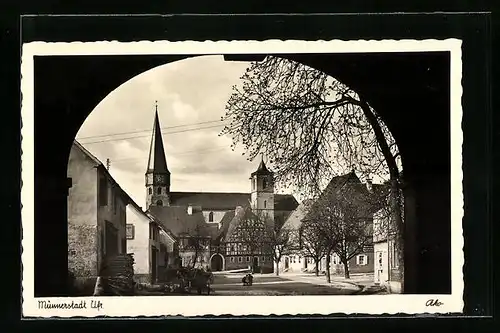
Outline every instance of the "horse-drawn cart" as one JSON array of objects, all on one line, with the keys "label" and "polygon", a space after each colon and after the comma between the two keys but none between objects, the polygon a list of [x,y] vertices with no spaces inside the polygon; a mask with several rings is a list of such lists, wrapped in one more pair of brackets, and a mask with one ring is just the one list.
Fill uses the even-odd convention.
[{"label": "horse-drawn cart", "polygon": [[200,269],[191,269],[189,270],[185,270],[180,273],[184,276],[181,277],[184,282],[184,289],[187,293],[191,293],[192,290],[196,290],[199,296],[206,290],[208,296],[211,291],[211,285],[213,282],[213,274],[210,272],[206,272]]}]

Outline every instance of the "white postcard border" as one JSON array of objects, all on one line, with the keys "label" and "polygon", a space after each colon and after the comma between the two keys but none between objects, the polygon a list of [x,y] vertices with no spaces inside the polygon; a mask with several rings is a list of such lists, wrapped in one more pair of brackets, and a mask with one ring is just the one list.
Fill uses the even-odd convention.
[{"label": "white postcard border", "polygon": [[[248,315],[308,315],[319,314],[326,315],[336,313],[352,314],[356,313],[371,314],[459,313],[463,311],[463,268],[464,262],[462,220],[463,216],[462,161],[462,85],[461,41],[457,39],[440,40],[366,40],[344,41],[340,40],[324,41],[269,40],[265,41],[209,41],[201,42],[189,41],[177,42],[161,41],[119,42],[115,41],[56,43],[34,42],[23,45],[21,66],[22,118],[22,182],[21,197],[22,238],[23,317],[85,317],[108,316],[116,317],[159,316]],[[38,55],[67,55],[184,54],[188,55],[282,53],[359,53],[386,52],[422,52],[427,51],[450,51],[451,57],[451,110],[450,114],[451,152],[451,253],[452,295],[426,295],[306,296],[190,296],[159,296],[59,298],[34,298],[34,291],[34,79],[33,56]],[[86,309],[44,309],[39,307],[40,301],[48,301],[53,304],[60,303],[86,303]],[[439,300],[441,306],[425,306],[430,299]],[[95,305],[100,301],[102,306],[92,307],[91,302]],[[197,297],[194,306],[192,297]]]}]

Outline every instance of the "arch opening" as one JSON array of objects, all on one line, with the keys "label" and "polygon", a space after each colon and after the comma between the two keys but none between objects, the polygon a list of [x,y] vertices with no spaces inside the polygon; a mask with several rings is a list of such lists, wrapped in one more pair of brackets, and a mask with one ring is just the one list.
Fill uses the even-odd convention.
[{"label": "arch opening", "polygon": [[[400,146],[403,163],[409,162],[409,164],[405,164],[405,176],[410,183],[419,180],[425,180],[425,174],[432,170],[430,164],[439,166],[438,172],[443,172],[446,179],[446,156],[441,156],[444,150],[440,144],[435,144],[442,138],[446,138],[447,133],[437,134],[430,130],[427,136],[421,138],[420,147],[412,145],[412,141],[418,135],[418,131],[414,130],[418,125],[423,123],[416,118],[426,118],[421,114],[430,114],[425,110],[438,110],[444,106],[446,108],[446,102],[436,101],[435,96],[427,94],[427,96],[425,91],[418,96],[421,99],[426,100],[428,106],[414,99],[410,99],[414,101],[413,105],[408,105],[405,114],[411,117],[415,114],[419,116],[405,122],[401,121],[397,122],[397,112],[401,112],[400,105],[403,103],[398,103],[393,99],[387,98],[387,95],[375,96],[373,92],[366,88],[366,84],[369,80],[364,80],[358,79],[359,84],[348,84],[353,87],[365,85],[360,91],[377,105],[384,105],[388,107],[377,107],[388,121],[387,123],[390,128],[395,130],[393,133],[396,135],[396,130],[398,134],[398,143]],[[64,134],[63,138],[58,137],[59,142],[52,136],[47,133],[47,127],[38,127],[39,131],[38,139],[40,146],[51,147],[45,150],[45,156],[52,156],[52,173],[47,174],[46,178],[51,180],[51,184],[60,184],[49,191],[49,186],[42,183],[39,186],[38,192],[53,193],[54,197],[53,200],[49,197],[41,199],[40,202],[45,202],[49,204],[39,206],[54,206],[54,203],[60,204],[66,208],[66,198],[68,185],[66,176],[62,167],[65,162],[60,157],[65,155],[68,156],[70,147],[74,136]],[[90,98],[81,105],[70,105],[74,116],[69,116],[68,125],[68,133],[75,132],[79,128],[85,118],[93,108],[92,103],[101,99],[108,91],[134,75],[142,72],[159,64],[171,61],[163,59],[161,60],[155,60],[156,63],[149,61],[144,62],[140,65],[133,66],[125,72],[122,65],[119,70],[116,68],[111,71],[112,75],[102,75],[106,78],[103,85],[99,87],[89,87],[90,90],[86,90],[81,94],[90,96]],[[440,221],[447,220],[447,213],[429,201],[437,202],[441,200],[436,200],[439,196],[432,196],[433,199],[425,199],[425,194],[421,193],[428,193],[424,185],[419,186],[410,188],[414,195],[415,204],[420,202],[419,208],[419,212],[414,210],[413,214],[418,214],[418,221],[422,227],[418,227],[414,223],[411,230],[416,230],[415,228],[428,231],[435,230],[435,232],[440,234],[449,232],[440,225]],[[39,263],[51,257],[59,263],[64,264],[64,262],[60,262],[61,254],[58,256],[55,252],[51,252],[49,257],[47,250],[44,251],[40,250],[35,253]],[[331,73],[340,73],[339,77],[343,77],[343,81],[347,82],[349,78],[346,72],[341,72],[344,70],[348,71],[347,65],[345,68],[340,70],[332,70],[331,68],[327,71]],[[395,100],[401,101],[417,93],[413,92],[409,93],[394,94]],[[67,222],[62,215],[52,217],[61,227],[65,226]],[[38,89],[37,96],[50,96],[54,93],[40,93],[40,87],[48,85],[35,84],[35,89]],[[421,246],[428,248],[432,247],[433,241],[429,240],[421,240]],[[442,123],[442,120],[438,114],[434,124],[430,124],[431,128],[439,128],[435,123]],[[439,248],[447,250],[447,244],[445,240],[434,248]],[[39,216],[51,216],[48,212],[40,209]],[[301,59],[299,60],[305,63],[314,64],[315,60]],[[432,65],[428,65],[423,61],[421,67],[429,68],[436,68]],[[441,265],[434,265],[434,267],[443,267],[448,264],[440,259]],[[434,188],[449,186],[446,184],[437,183]],[[59,83],[55,82],[54,87],[65,86],[59,81]],[[57,110],[57,105],[51,105],[54,107],[47,107],[47,109]],[[42,245],[43,241],[40,245],[40,249],[44,248],[48,249],[51,247]],[[324,68],[328,65],[320,64],[316,68]],[[425,271],[421,269],[421,275],[424,276],[429,270]],[[355,75],[349,79],[351,82],[356,81]],[[446,67],[446,61],[437,67]],[[60,65],[59,71],[63,72],[65,67]],[[43,102],[37,102],[39,111]],[[45,170],[51,169],[41,166],[43,162],[38,165]],[[63,231],[60,231],[56,234],[65,236]],[[388,81],[382,76],[380,76],[382,82]],[[392,102],[399,107],[388,106]],[[418,166],[423,165],[424,169],[419,171]],[[370,65],[366,68],[377,68],[377,66]],[[447,277],[446,271],[442,271],[445,279]],[[415,67],[421,65],[413,61]],[[434,224],[433,229],[429,229],[430,224]],[[428,147],[428,151],[425,150],[421,147]],[[425,162],[429,165],[425,170]],[[438,182],[440,180],[432,179],[432,181]],[[47,220],[43,218],[36,218],[39,220]],[[435,214],[428,214],[431,210]],[[424,224],[425,219],[430,222]],[[74,98],[75,102],[81,99]],[[45,102],[46,105],[50,105],[50,102]],[[446,204],[440,206],[445,206],[445,210],[447,210]],[[414,257],[418,256],[416,250]],[[97,70],[102,73],[107,71]],[[380,81],[380,86],[385,86]],[[40,74],[39,78],[45,77]],[[379,66],[379,67],[390,68],[390,67]],[[447,197],[445,192],[443,198]],[[64,82],[71,82],[71,79]],[[71,86],[67,91],[71,91]],[[427,216],[424,220],[422,216]],[[63,257],[67,253],[62,253]],[[102,69],[107,68],[104,65]],[[59,275],[63,277],[64,273]],[[425,234],[422,230],[420,233]],[[387,102],[383,102],[384,98]],[[57,280],[56,276],[53,280]],[[406,89],[402,86],[401,89]],[[64,284],[61,281],[60,285]],[[415,261],[415,268],[417,263]],[[446,258],[446,256],[441,257]]]},{"label": "arch opening", "polygon": [[223,271],[225,268],[225,260],[223,256],[219,253],[214,253],[210,258],[210,267],[212,271]]}]

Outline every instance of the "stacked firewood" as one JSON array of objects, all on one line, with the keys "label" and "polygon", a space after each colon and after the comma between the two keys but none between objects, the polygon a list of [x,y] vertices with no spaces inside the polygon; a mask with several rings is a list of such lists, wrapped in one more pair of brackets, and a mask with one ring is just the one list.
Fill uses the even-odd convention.
[{"label": "stacked firewood", "polygon": [[104,280],[104,284],[106,288],[106,294],[122,296],[129,296],[134,294],[134,283],[133,279],[134,273],[133,267],[134,259],[132,254],[121,254],[107,259],[103,264],[101,272],[101,276]]}]

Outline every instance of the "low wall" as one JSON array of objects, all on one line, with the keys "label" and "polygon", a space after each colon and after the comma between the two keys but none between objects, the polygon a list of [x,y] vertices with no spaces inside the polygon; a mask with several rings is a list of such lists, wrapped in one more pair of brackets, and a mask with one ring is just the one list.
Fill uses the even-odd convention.
[{"label": "low wall", "polygon": [[76,277],[71,279],[70,286],[70,296],[74,297],[89,296],[93,296],[96,282],[98,277],[91,277],[85,276],[87,277]]},{"label": "low wall", "polygon": [[134,274],[134,278],[133,278],[136,283],[147,284],[151,283],[151,276],[148,274]]}]

